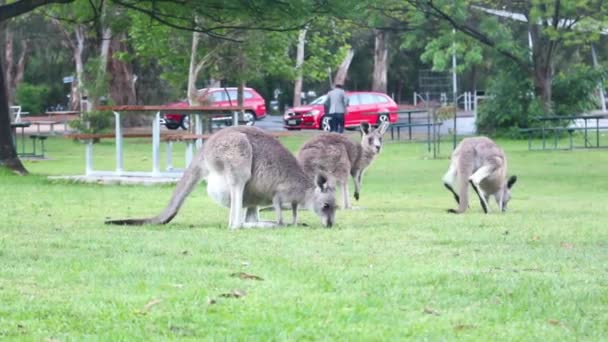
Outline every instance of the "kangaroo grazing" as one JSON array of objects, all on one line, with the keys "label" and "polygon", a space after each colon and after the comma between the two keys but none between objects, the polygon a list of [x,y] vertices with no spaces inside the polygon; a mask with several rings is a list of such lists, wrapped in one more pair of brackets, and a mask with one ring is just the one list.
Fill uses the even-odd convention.
[{"label": "kangaroo grazing", "polygon": [[324,225],[330,227],[334,224],[335,212],[335,191],[329,184],[326,176],[319,174],[313,179],[305,173],[291,152],[286,149],[277,139],[257,127],[227,127],[213,134],[198,152],[178,183],[167,207],[158,215],[153,218],[109,220],[106,224],[134,225],[153,224],[165,224],[171,221],[185,200],[201,179],[206,181],[208,195],[219,204],[230,208],[229,223],[230,228],[270,226],[275,224],[259,221],[259,206],[272,204],[277,215],[276,224],[283,225],[281,205],[290,205],[292,210],[292,224],[297,224],[297,210],[299,206],[305,206],[314,211],[321,219]]},{"label": "kangaroo grazing", "polygon": [[349,174],[353,177],[355,188],[354,196],[357,201],[360,195],[362,174],[380,152],[382,147],[382,137],[389,126],[389,122],[384,122],[374,130],[366,121],[360,125],[362,134],[361,143],[357,144],[343,135],[336,133],[321,133],[308,141],[299,149],[298,159],[305,172],[310,175],[325,173],[329,178],[331,183],[341,187],[343,198],[343,208],[351,208],[348,190],[348,180]]},{"label": "kangaroo grazing", "polygon": [[[450,166],[443,178],[444,185],[453,195],[459,206],[457,210],[449,208],[448,212],[455,213],[464,213],[468,207],[468,188],[469,182],[480,199],[480,203],[486,215],[489,210],[488,204],[490,196],[494,196],[499,208],[503,212],[507,210],[507,205],[511,197],[511,189],[517,179],[515,175],[507,179],[507,159],[503,150],[487,137],[464,138],[452,153]],[[458,193],[454,192],[453,185],[458,179]]]}]

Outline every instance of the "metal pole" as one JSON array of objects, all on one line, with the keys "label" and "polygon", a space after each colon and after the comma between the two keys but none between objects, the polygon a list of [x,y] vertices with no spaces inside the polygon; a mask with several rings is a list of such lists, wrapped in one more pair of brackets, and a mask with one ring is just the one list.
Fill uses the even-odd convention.
[{"label": "metal pole", "polygon": [[456,148],[457,139],[456,134],[457,136],[457,114],[458,110],[457,101],[457,74],[456,54],[455,33],[455,29],[453,29],[453,42],[452,49],[453,47],[452,56],[452,77],[454,109],[455,110],[454,114],[453,125],[453,148]]}]

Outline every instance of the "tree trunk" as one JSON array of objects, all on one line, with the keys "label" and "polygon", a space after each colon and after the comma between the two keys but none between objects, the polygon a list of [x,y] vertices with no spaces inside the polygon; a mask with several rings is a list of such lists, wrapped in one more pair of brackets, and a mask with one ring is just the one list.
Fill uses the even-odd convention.
[{"label": "tree trunk", "polygon": [[13,82],[10,86],[13,92],[13,97],[12,99],[14,104],[15,98],[16,90],[21,82],[23,81],[24,76],[26,59],[29,47],[29,41],[25,39],[21,41],[21,49],[18,61],[15,67],[15,74],[13,78]]},{"label": "tree trunk", "polygon": [[188,101],[190,105],[199,105],[201,104],[198,98],[198,92],[196,86],[196,81],[198,77],[198,73],[200,69],[197,70],[197,57],[198,45],[200,41],[201,36],[201,32],[193,32],[192,37],[191,52],[189,69],[187,91],[187,95]]},{"label": "tree trunk", "polygon": [[23,175],[29,174],[18,157],[12,137],[12,130],[10,125],[11,121],[9,107],[7,89],[5,81],[4,69],[1,62],[0,64],[0,166],[4,166],[18,174]]},{"label": "tree trunk", "polygon": [[[135,88],[135,83],[136,79],[133,73],[133,69],[132,64],[112,57],[109,59],[108,72],[111,76],[110,85],[110,96],[116,105],[132,105],[137,103]],[[128,47],[125,42],[126,38],[126,34],[122,33],[112,38],[110,46],[110,55],[113,57],[115,53],[128,51]]]},{"label": "tree trunk", "polygon": [[72,49],[73,57],[76,70],[76,76],[71,86],[71,109],[80,111],[80,103],[82,96],[87,94],[85,89],[84,76],[84,69],[83,54],[85,46],[85,27],[82,25],[77,25],[74,30],[76,41],[75,45],[72,41],[69,34],[65,33],[67,43]]},{"label": "tree trunk", "polygon": [[334,80],[334,85],[336,84],[340,84],[344,85],[348,71],[350,65],[354,56],[354,51],[351,47],[347,53],[347,54],[337,70]]},{"label": "tree trunk", "polygon": [[301,95],[302,91],[303,75],[302,66],[304,61],[305,41],[307,30],[306,28],[300,30],[298,40],[296,60],[296,68],[297,76],[294,85],[293,107],[301,106]]},{"label": "tree trunk", "polygon": [[14,92],[11,86],[13,83],[13,73],[14,63],[13,52],[13,34],[10,28],[6,24],[5,29],[5,78],[7,94],[7,101],[9,106],[14,105]]},{"label": "tree trunk", "polygon": [[377,29],[374,30],[375,37],[374,64],[372,90],[375,91],[385,93],[387,92],[387,67],[388,47],[386,43],[388,33],[385,31]]},{"label": "tree trunk", "polygon": [[552,109],[552,92],[551,90],[553,74],[553,49],[552,42],[546,37],[542,35],[540,25],[529,25],[529,30],[532,43],[532,53],[533,69],[529,71],[534,82],[534,87],[535,95],[540,98],[543,109],[545,113],[550,113]]}]

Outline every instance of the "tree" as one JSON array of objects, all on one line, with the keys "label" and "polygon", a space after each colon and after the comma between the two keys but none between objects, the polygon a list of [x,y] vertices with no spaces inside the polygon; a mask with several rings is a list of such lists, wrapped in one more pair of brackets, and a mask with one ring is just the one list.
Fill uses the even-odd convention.
[{"label": "tree", "polygon": [[[9,99],[7,91],[7,87],[4,69],[0,62],[0,166],[4,166],[19,174],[27,174],[27,171],[19,159],[16,152],[12,137],[11,127],[10,125],[11,121],[9,109]],[[51,3],[67,3],[73,0],[22,0],[17,2],[0,5],[0,24],[10,19],[24,14],[30,12],[39,7]]]},{"label": "tree", "polygon": [[538,0],[502,1],[444,0],[437,1],[425,0],[408,0],[407,5],[412,6],[426,15],[449,23],[452,27],[510,59],[519,66],[532,79],[536,96],[540,98],[545,112],[551,111],[552,95],[551,91],[556,59],[564,46],[588,43],[598,40],[600,31],[608,22],[608,13],[605,2],[598,0]]}]

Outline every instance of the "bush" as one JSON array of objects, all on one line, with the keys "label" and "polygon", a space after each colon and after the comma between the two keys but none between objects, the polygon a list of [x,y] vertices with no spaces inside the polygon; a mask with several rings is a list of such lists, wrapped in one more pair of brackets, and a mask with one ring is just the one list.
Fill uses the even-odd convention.
[{"label": "bush", "polygon": [[553,106],[553,114],[563,116],[580,114],[596,108],[598,101],[594,94],[596,93],[598,84],[603,78],[604,71],[596,69],[590,66],[582,64],[575,64],[566,70],[561,72],[554,77],[552,90],[554,103]]},{"label": "bush", "polygon": [[93,111],[82,113],[79,118],[70,122],[70,126],[75,129],[82,133],[93,133],[91,134],[108,132],[113,125],[113,116],[112,112],[108,111],[97,111],[93,110]]},{"label": "bush", "polygon": [[523,71],[517,66],[512,63],[504,63],[506,67],[501,68],[496,77],[492,79],[486,92],[489,97],[484,100],[479,106],[477,121],[477,129],[481,134],[498,135],[517,136],[518,129],[522,127],[529,127],[531,122],[530,118],[544,114],[539,100],[535,98],[533,85],[527,73]]},{"label": "bush", "polygon": [[[520,137],[519,128],[539,127],[541,123],[533,118],[539,116],[546,115],[541,102],[534,94],[534,85],[527,73],[511,63],[506,63],[506,67],[501,68],[496,77],[491,80],[487,92],[491,96],[480,104],[477,119],[477,130],[483,134],[513,137]],[[551,115],[565,116],[570,115],[578,115],[594,108],[596,101],[593,95],[599,82],[603,76],[603,72],[581,64],[575,64],[568,69],[556,75],[553,80],[552,87],[552,98]],[[567,122],[552,121],[544,124],[563,125]]]},{"label": "bush", "polygon": [[45,103],[48,96],[49,90],[48,86],[40,85],[35,85],[23,82],[17,87],[15,96],[16,100],[16,103],[21,106],[23,111],[29,112],[33,114],[36,114],[44,112]]}]

